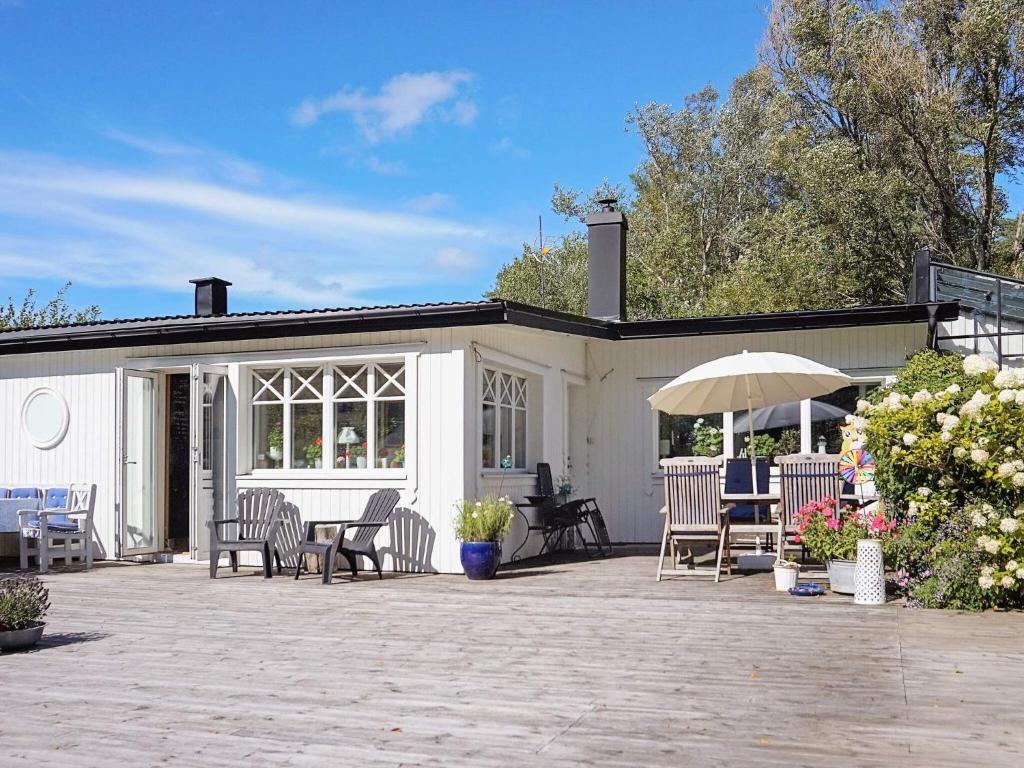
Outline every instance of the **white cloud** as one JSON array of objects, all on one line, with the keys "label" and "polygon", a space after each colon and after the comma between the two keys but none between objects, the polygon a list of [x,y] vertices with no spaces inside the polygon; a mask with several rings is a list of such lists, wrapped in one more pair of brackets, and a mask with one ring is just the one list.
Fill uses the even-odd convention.
[{"label": "white cloud", "polygon": [[157,137],[147,137],[116,129],[110,129],[102,133],[106,138],[164,161],[176,162],[180,171],[184,163],[190,163],[194,171],[214,171],[221,177],[232,182],[253,186],[261,184],[266,180],[264,171],[254,164],[240,159],[227,153],[208,147],[189,144]]},{"label": "white cloud", "polygon": [[452,206],[455,200],[454,196],[444,193],[435,192],[414,197],[406,201],[405,206],[408,210],[419,213],[428,213],[448,208]]},{"label": "white cloud", "polygon": [[473,78],[472,74],[463,70],[451,70],[442,72],[402,73],[388,80],[376,94],[367,93],[365,89],[344,89],[322,99],[307,99],[292,112],[292,121],[299,125],[309,126],[330,113],[348,113],[367,141],[375,143],[407,134],[424,122],[433,119],[464,125],[472,123],[479,112],[475,103],[462,94]]},{"label": "white cloud", "polygon": [[0,151],[0,273],[8,277],[69,279],[77,284],[170,290],[188,294],[190,278],[211,273],[233,281],[233,291],[265,306],[340,306],[376,303],[368,292],[443,278],[422,268],[437,254],[438,263],[455,264],[470,249],[485,249],[505,239],[492,230],[426,213],[353,206],[326,199],[268,190],[257,193],[220,181],[194,178],[192,168],[180,173],[168,168],[128,170],[79,164],[51,156]]},{"label": "white cloud", "polygon": [[452,272],[460,272],[474,270],[479,266],[479,260],[475,254],[460,248],[452,247],[442,247],[437,251],[434,262],[436,266],[444,270]]},{"label": "white cloud", "polygon": [[516,144],[511,138],[506,136],[501,138],[493,147],[496,152],[520,159],[525,159],[530,157],[530,151]]},{"label": "white cloud", "polygon": [[365,158],[365,164],[368,169],[377,174],[387,176],[396,176],[403,175],[406,171],[404,164],[400,161],[385,161],[376,156],[370,155]]},{"label": "white cloud", "polygon": [[200,154],[200,150],[195,147],[166,139],[142,137],[132,133],[114,129],[102,132],[105,137],[121,144],[154,155],[172,157],[193,157]]}]

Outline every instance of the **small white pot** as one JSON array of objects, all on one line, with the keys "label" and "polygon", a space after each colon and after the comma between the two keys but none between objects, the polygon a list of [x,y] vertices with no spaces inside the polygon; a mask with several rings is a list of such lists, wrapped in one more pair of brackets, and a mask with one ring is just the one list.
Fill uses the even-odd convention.
[{"label": "small white pot", "polygon": [[365,469],[367,466],[367,460],[366,456],[357,456],[356,459],[356,465],[358,469]]},{"label": "small white pot", "polygon": [[776,591],[785,592],[797,585],[799,571],[799,567],[791,567],[776,565],[773,567]]}]

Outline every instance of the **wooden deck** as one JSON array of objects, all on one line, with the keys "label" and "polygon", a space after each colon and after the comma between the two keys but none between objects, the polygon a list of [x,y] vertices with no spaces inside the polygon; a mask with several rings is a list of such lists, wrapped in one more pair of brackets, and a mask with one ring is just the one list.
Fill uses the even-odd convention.
[{"label": "wooden deck", "polygon": [[523,568],[487,584],[450,576],[412,576],[321,585],[316,578],[261,580],[253,571],[210,581],[205,567],[184,565],[102,566],[91,572],[55,572],[48,577],[53,604],[47,639],[36,651],[0,656],[0,765],[8,766],[224,766],[423,765],[446,766],[948,766],[1024,765],[1024,614],[975,615],[856,607],[844,598],[794,598],[772,592],[769,573],[713,583],[678,579],[654,583],[654,557],[645,553],[587,562],[558,563]]}]

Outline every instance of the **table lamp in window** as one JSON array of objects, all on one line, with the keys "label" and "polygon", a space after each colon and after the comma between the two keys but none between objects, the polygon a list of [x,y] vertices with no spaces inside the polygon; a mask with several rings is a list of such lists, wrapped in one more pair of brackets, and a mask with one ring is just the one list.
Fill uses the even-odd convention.
[{"label": "table lamp in window", "polygon": [[343,426],[339,432],[337,440],[337,445],[346,447],[344,452],[345,461],[344,465],[346,469],[350,467],[351,453],[350,446],[360,442],[360,437],[354,428],[350,426]]}]

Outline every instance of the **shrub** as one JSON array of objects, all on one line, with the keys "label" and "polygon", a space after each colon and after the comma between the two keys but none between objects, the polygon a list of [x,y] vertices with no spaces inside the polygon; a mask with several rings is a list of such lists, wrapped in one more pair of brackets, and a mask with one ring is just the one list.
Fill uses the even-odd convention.
[{"label": "shrub", "polygon": [[[754,451],[756,456],[772,458],[776,455],[776,440],[770,435],[762,433],[754,435]],[[749,447],[750,443],[749,435],[745,435],[743,439],[745,452],[749,457],[750,453]]]},{"label": "shrub", "polygon": [[48,590],[35,576],[16,576],[0,579],[0,631],[10,631],[24,629],[40,621],[49,609]]},{"label": "shrub", "polygon": [[697,456],[715,457],[723,454],[723,437],[722,430],[706,423],[703,418],[697,418],[692,431],[692,455]]},{"label": "shrub", "polygon": [[508,532],[514,512],[512,505],[507,497],[488,496],[480,500],[464,500],[457,505],[455,528],[457,539],[466,542],[497,542],[504,538]]},{"label": "shrub", "polygon": [[929,608],[947,608],[961,610],[981,610],[994,603],[978,583],[982,567],[981,554],[976,545],[969,518],[965,510],[954,510],[950,515],[934,524],[916,522],[906,527],[894,542],[891,562],[897,569],[893,578],[894,585],[906,592],[908,605]]},{"label": "shrub", "polygon": [[[914,522],[901,546],[901,574],[897,581],[906,589],[912,604],[978,609],[987,606],[1012,607],[1024,603],[1024,456],[1024,371],[1013,369],[998,371],[995,362],[976,355],[963,359],[956,371],[947,357],[924,352],[912,358],[893,384],[871,403],[861,402],[858,409],[867,417],[864,429],[868,448],[876,458],[875,487],[891,508]],[[909,391],[926,380],[932,387]]]},{"label": "shrub", "polygon": [[977,380],[963,371],[963,357],[954,353],[944,353],[927,349],[911,356],[892,383],[877,388],[868,393],[867,400],[876,405],[884,397],[893,392],[910,396],[922,390],[937,392],[955,384],[965,393],[965,397],[970,397],[978,385]]}]

